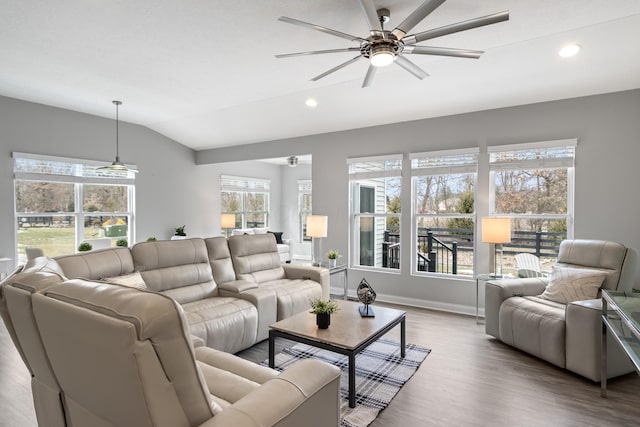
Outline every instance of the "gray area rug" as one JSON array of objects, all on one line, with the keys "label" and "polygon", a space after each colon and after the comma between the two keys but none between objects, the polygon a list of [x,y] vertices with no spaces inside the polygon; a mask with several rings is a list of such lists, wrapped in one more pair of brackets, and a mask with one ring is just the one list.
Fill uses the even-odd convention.
[{"label": "gray area rug", "polygon": [[[290,348],[286,348],[275,356],[275,369],[281,371],[302,359],[315,358],[339,367],[342,371],[341,384],[341,427],[364,427],[369,425],[377,416],[380,411],[387,407],[400,389],[414,374],[431,350],[412,344],[407,344],[405,358],[400,357],[399,341],[382,338],[356,356],[356,408],[348,408],[348,357],[339,354],[302,344],[297,344]],[[264,361],[263,365],[268,365],[268,361]]]}]

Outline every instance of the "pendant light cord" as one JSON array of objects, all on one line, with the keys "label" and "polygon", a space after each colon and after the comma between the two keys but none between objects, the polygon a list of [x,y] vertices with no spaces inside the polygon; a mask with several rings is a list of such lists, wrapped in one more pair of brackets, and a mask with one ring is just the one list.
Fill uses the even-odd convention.
[{"label": "pendant light cord", "polygon": [[112,101],[115,106],[116,104],[116,160],[119,161],[119,106],[123,103],[120,101],[116,100]]}]

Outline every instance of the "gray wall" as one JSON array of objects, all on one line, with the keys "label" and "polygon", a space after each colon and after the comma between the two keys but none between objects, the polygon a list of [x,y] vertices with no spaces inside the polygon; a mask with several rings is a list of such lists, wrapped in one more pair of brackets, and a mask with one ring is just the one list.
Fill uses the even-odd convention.
[{"label": "gray wall", "polygon": [[[636,226],[636,212],[640,205],[640,194],[635,187],[640,181],[640,170],[637,166],[640,155],[640,90],[623,92],[458,115],[244,146],[202,151],[197,153],[146,128],[121,122],[121,156],[123,161],[136,163],[141,171],[136,178],[137,242],[151,235],[168,239],[174,226],[186,224],[189,236],[219,235],[219,174],[223,173],[250,176],[249,171],[283,176],[283,172],[255,168],[255,162],[224,163],[294,155],[312,154],[314,213],[329,215],[329,237],[323,241],[323,248],[336,248],[346,255],[348,246],[348,186],[346,159],[352,157],[472,147],[539,141],[577,138],[575,212],[575,237],[618,241],[640,249],[640,228]],[[13,257],[15,242],[11,151],[15,151],[111,161],[114,156],[114,124],[112,120],[16,100],[0,97],[0,196],[5,202],[0,207],[0,257]],[[351,269],[349,275],[352,290],[363,276],[374,286],[380,298],[410,304],[471,313],[475,304],[475,281],[416,277],[409,275],[409,258],[404,256],[401,274],[373,273]],[[480,245],[477,256],[479,265],[488,264],[488,245]],[[410,211],[403,213],[403,232],[409,236]],[[477,198],[487,197],[488,183],[480,181]],[[404,254],[410,253],[410,242],[405,238],[402,249]],[[273,208],[282,209],[283,201],[273,198]],[[408,207],[409,189],[405,188],[403,203]],[[126,109],[121,109],[121,117],[126,120]],[[273,222],[274,228],[287,225]],[[283,212],[283,223],[288,214]]]},{"label": "gray wall", "polygon": [[[323,244],[324,248],[336,248],[346,254],[348,246],[348,184],[346,159],[352,157],[473,147],[486,151],[486,146],[552,140],[577,138],[575,201],[575,237],[618,241],[640,249],[640,227],[636,226],[636,212],[640,205],[640,194],[636,187],[640,181],[640,169],[637,165],[640,157],[640,90],[622,92],[485,111],[277,141],[240,147],[231,147],[197,152],[196,163],[201,164],[230,161],[250,153],[251,158],[283,156],[298,153],[311,153],[313,157],[313,195],[314,213],[329,215],[329,235]],[[463,312],[473,312],[475,305],[475,281],[416,277],[410,275],[409,258],[404,256],[401,274],[377,273],[350,269],[350,289],[354,289],[361,278],[366,277],[378,293],[379,298],[405,303]],[[480,245],[476,259],[480,268],[488,263],[488,245]],[[488,198],[488,182],[483,179],[478,182],[478,199]],[[402,224],[404,235],[410,235],[410,212],[404,211]],[[410,253],[409,239],[404,239],[402,249],[403,254]],[[405,189],[403,202],[409,207],[409,189]],[[477,212],[481,217],[488,212]]]}]

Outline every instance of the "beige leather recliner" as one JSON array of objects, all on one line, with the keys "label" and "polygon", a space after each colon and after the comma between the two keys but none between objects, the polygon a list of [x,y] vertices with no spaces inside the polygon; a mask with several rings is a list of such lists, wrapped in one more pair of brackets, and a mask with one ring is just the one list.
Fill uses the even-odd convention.
[{"label": "beige leather recliner", "polygon": [[[159,427],[202,426],[231,426],[238,427],[277,426],[281,427],[339,425],[339,369],[317,361],[304,361],[280,373],[251,363],[232,355],[209,348],[192,346],[187,323],[180,305],[167,296],[123,286],[74,279],[21,295],[20,300],[6,299],[7,313],[15,329],[27,340],[20,340],[15,344],[40,342],[40,346],[27,345],[20,349],[27,360],[39,360],[48,366],[54,383],[60,387],[48,405],[41,406],[38,418],[40,425],[109,427],[122,426],[155,426]],[[3,286],[5,296],[25,289],[19,280]],[[12,316],[12,311],[26,311],[31,321]]]},{"label": "beige leather recliner", "polygon": [[[594,381],[601,381],[600,361],[602,328],[601,315],[601,298],[563,304],[538,297],[542,294],[549,281],[548,277],[534,278],[506,279],[489,281],[485,287],[485,332],[510,345],[534,355],[555,365],[569,370]],[[637,251],[619,243],[596,240],[566,240],[561,243],[557,263],[562,266],[592,269],[607,272],[601,289],[606,289],[631,292],[638,259]],[[634,367],[609,333],[607,362],[608,366],[608,377],[613,377],[634,371]]]}]

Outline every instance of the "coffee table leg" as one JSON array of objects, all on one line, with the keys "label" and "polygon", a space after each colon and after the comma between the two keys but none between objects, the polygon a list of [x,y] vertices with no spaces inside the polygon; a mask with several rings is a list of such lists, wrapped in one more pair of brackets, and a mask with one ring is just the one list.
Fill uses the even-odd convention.
[{"label": "coffee table leg", "polygon": [[401,321],[400,328],[401,326],[401,357],[404,358],[405,356],[406,341],[405,334],[406,336],[406,331],[405,318],[403,317]]},{"label": "coffee table leg", "polygon": [[275,334],[271,333],[274,331],[270,331],[269,334],[269,366],[270,368],[274,368],[275,364]]},{"label": "coffee table leg", "polygon": [[352,351],[348,356],[348,375],[349,387],[348,389],[349,407],[353,409],[356,405],[355,388],[355,373],[356,369],[355,362],[355,355]]}]

